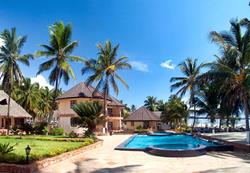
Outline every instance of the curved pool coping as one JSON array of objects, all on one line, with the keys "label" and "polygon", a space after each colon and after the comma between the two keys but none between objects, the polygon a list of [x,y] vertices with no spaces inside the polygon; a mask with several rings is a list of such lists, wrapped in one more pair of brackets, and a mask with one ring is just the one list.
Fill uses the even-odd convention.
[{"label": "curved pool coping", "polygon": [[200,156],[206,154],[207,150],[205,145],[199,145],[198,147],[190,149],[166,149],[153,146],[150,146],[145,149],[146,152],[151,154],[159,156],[172,157],[189,157]]}]

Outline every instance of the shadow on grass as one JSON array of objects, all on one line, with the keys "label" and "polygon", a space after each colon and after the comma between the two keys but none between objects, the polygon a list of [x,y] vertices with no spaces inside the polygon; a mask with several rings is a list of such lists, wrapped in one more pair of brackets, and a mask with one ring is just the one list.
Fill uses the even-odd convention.
[{"label": "shadow on grass", "polygon": [[218,158],[223,159],[228,159],[228,157],[241,159],[242,161],[246,163],[250,163],[250,153],[240,152],[232,151],[229,151],[225,152],[207,152],[207,156],[208,154],[209,156]]}]

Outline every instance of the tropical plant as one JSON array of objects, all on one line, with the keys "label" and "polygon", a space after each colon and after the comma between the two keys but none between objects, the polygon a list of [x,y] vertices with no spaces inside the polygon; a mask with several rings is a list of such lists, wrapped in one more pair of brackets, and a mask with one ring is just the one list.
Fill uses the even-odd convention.
[{"label": "tropical plant", "polygon": [[133,103],[131,106],[131,110],[133,113],[136,109],[136,107]]},{"label": "tropical plant", "polygon": [[41,45],[41,47],[45,50],[39,51],[37,51],[36,56],[41,57],[47,57],[50,59],[49,60],[42,63],[39,67],[37,74],[39,74],[45,71],[51,70],[50,73],[49,78],[49,82],[51,85],[55,85],[54,93],[53,98],[53,104],[52,106],[54,111],[56,108],[56,102],[55,102],[61,79],[65,82],[63,83],[68,84],[70,78],[76,79],[72,68],[71,67],[70,62],[84,61],[83,60],[83,59],[77,56],[75,56],[71,55],[71,54],[76,47],[77,47],[78,43],[77,41],[71,41],[72,29],[71,25],[70,24],[64,25],[64,23],[62,22],[55,22],[54,24],[49,27],[49,45]]},{"label": "tropical plant", "polygon": [[197,93],[199,86],[199,77],[201,73],[201,69],[205,66],[204,65],[203,63],[199,64],[196,62],[198,61],[197,59],[187,58],[186,60],[178,65],[181,71],[184,75],[184,77],[172,77],[170,80],[170,82],[175,82],[175,83],[171,85],[171,91],[176,90],[174,89],[179,89],[176,94],[182,97],[187,93],[185,92],[189,91],[190,96],[189,97],[189,104],[190,108],[189,109],[193,108],[193,110],[194,120],[192,126],[192,131],[196,122],[196,107],[194,103],[195,94]]},{"label": "tropical plant", "polygon": [[[34,119],[38,120],[38,119],[43,121],[48,119],[49,115],[52,110],[53,96],[54,92],[53,90],[49,90],[48,87],[40,87],[38,83],[31,83],[31,79],[27,78],[23,80],[23,82],[19,85],[15,84],[12,91],[11,95],[14,100],[23,107],[26,111],[32,115]],[[56,93],[60,93],[61,91],[60,90]]]},{"label": "tropical plant", "polygon": [[36,113],[39,109],[38,110],[39,103],[41,99],[40,88],[38,83],[36,83],[32,84],[30,79],[28,78],[26,78],[20,85],[21,86],[16,85],[14,88],[13,95],[15,95],[14,98],[23,108],[35,118],[36,117]]},{"label": "tropical plant", "polygon": [[97,124],[100,124],[104,122],[105,118],[104,116],[101,116],[102,109],[102,105],[97,102],[86,102],[84,103],[80,103],[76,105],[73,106],[73,110],[78,114],[82,121],[82,126],[87,127],[88,129],[85,134],[86,136],[90,136],[94,134],[93,133],[95,129]]},{"label": "tropical plant", "polygon": [[56,128],[52,128],[50,134],[52,135],[59,136],[64,134],[64,129],[62,128],[54,127]]},{"label": "tropical plant", "polygon": [[[51,90],[47,87],[43,88],[40,88],[40,98],[41,98],[38,102],[38,109],[36,113],[36,116],[40,118],[40,119],[44,119],[44,117],[47,121],[48,120],[50,112],[54,111],[53,110],[53,106],[52,108],[53,102],[53,100],[54,90]],[[57,94],[61,93],[61,90],[58,90]]]},{"label": "tropical plant", "polygon": [[157,110],[159,111],[163,111],[165,107],[166,103],[162,100],[158,100],[157,105]]},{"label": "tropical plant", "polygon": [[217,56],[218,60],[211,64],[211,69],[206,75],[212,78],[223,81],[220,89],[224,94],[228,104],[235,109],[238,105],[239,110],[242,106],[245,116],[246,124],[246,130],[249,131],[249,108],[250,92],[249,94],[250,86],[250,70],[249,66],[250,60],[250,22],[246,19],[239,22],[237,19],[232,19],[230,22],[231,26],[230,31],[226,31],[218,33],[214,31],[210,33],[212,41],[218,45],[222,53],[221,57]]},{"label": "tropical plant", "polygon": [[176,128],[184,123],[185,124],[187,124],[188,112],[188,110],[186,105],[182,100],[181,102],[181,98],[179,98],[175,95],[171,95],[169,99],[165,106],[163,112],[162,110],[161,118],[162,122],[169,124],[170,124],[171,127]]},{"label": "tropical plant", "polygon": [[198,108],[197,112],[199,116],[200,115],[206,115],[208,119],[210,119],[211,122],[214,123],[216,119],[217,118],[219,117],[219,113],[220,109],[219,110],[220,100],[219,91],[217,85],[216,87],[215,83],[211,83],[213,84],[209,84],[202,87],[199,93],[196,94],[195,101],[196,105]]},{"label": "tropical plant", "polygon": [[107,99],[109,94],[110,88],[110,84],[117,96],[119,93],[119,88],[117,84],[116,80],[120,81],[127,89],[129,87],[128,86],[124,79],[118,75],[118,71],[120,70],[129,69],[132,67],[131,66],[128,62],[127,57],[123,56],[118,58],[117,56],[117,52],[119,47],[119,45],[112,47],[112,45],[110,41],[106,41],[105,45],[103,46],[100,44],[97,45],[98,50],[99,50],[97,59],[89,59],[89,60],[85,62],[85,66],[82,69],[82,74],[89,73],[91,75],[87,78],[86,83],[88,85],[92,84],[93,82],[97,82],[97,84],[95,88],[94,94],[100,90],[102,91],[103,95],[104,102],[103,105],[103,112],[105,116],[107,112]]},{"label": "tropical plant", "polygon": [[121,114],[123,118],[124,119],[125,119],[129,116],[129,112],[131,112],[130,106],[129,108],[128,105],[123,103],[123,100],[119,101],[124,105],[124,107],[121,112]]},{"label": "tropical plant", "polygon": [[10,145],[10,143],[0,143],[0,155],[2,155],[2,156],[11,152],[14,151],[14,148],[16,144],[14,145]]},{"label": "tropical plant", "polygon": [[20,84],[23,79],[23,75],[21,70],[19,66],[19,63],[25,64],[25,65],[29,66],[29,59],[34,57],[30,54],[21,55],[21,50],[23,46],[27,39],[27,36],[17,36],[16,32],[16,28],[12,28],[13,29],[9,30],[6,29],[1,33],[0,38],[2,40],[3,44],[0,48],[0,79],[2,79],[2,87],[5,92],[9,95],[8,100],[7,122],[7,130],[8,128],[7,134],[9,133],[9,129],[10,121],[9,117],[10,113],[10,98],[14,83],[16,83]]},{"label": "tropical plant", "polygon": [[147,96],[147,98],[144,102],[144,106],[151,111],[157,111],[158,103],[157,98],[153,96]]}]

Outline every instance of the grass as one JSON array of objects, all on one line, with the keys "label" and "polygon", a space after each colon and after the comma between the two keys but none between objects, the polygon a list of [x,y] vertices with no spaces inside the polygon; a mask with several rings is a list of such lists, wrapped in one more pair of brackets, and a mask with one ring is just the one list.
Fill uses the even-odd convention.
[{"label": "grass", "polygon": [[[56,139],[63,139],[53,136],[38,136],[31,138],[31,136],[26,136],[21,138],[21,139],[14,136],[15,137],[0,137],[0,143],[10,143],[11,145],[15,145],[14,149],[16,149],[14,151],[3,156],[0,155],[0,162],[11,163],[24,163],[26,162],[26,158],[25,149],[28,144],[31,148],[30,159],[32,161],[39,160],[50,157],[58,155],[62,153],[76,149],[94,143],[94,140],[90,138],[83,138],[82,137],[80,141],[70,141],[68,138],[68,141],[57,141]],[[56,141],[53,141],[54,138]]]}]

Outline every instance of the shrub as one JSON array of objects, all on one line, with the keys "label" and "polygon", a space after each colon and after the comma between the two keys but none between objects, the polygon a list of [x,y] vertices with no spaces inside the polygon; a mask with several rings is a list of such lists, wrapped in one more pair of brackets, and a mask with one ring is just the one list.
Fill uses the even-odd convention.
[{"label": "shrub", "polygon": [[20,130],[27,132],[25,133],[28,134],[32,133],[34,129],[33,128],[31,124],[29,123],[23,123],[25,124],[21,125]]},{"label": "shrub", "polygon": [[140,125],[136,127],[136,130],[142,130],[144,128]]},{"label": "shrub", "polygon": [[71,138],[75,138],[79,136],[73,131],[68,134],[68,136]]},{"label": "shrub", "polygon": [[13,151],[14,151],[14,146],[17,144],[13,145],[10,145],[10,143],[0,143],[0,155],[4,155]]},{"label": "shrub", "polygon": [[149,129],[145,129],[140,125],[136,127],[135,133],[144,134],[148,133],[149,131]]},{"label": "shrub", "polygon": [[49,131],[48,127],[44,127],[43,132],[43,134],[47,135]]},{"label": "shrub", "polygon": [[59,135],[63,135],[64,133],[64,129],[62,128],[53,128],[50,133],[52,135],[57,135],[55,136]]},{"label": "shrub", "polygon": [[34,127],[34,133],[37,134],[42,135],[45,133],[43,131],[46,126],[47,128],[48,123],[46,122],[38,122],[40,123],[36,123]]}]

